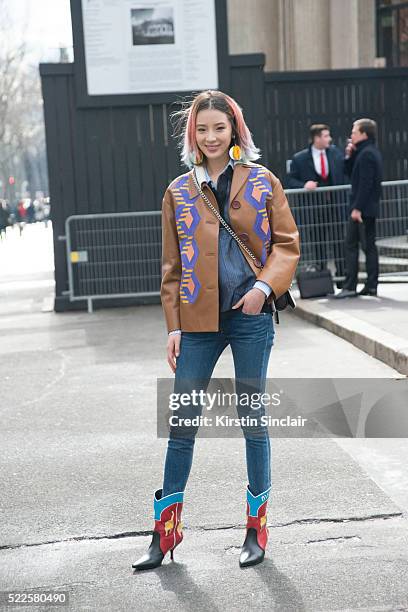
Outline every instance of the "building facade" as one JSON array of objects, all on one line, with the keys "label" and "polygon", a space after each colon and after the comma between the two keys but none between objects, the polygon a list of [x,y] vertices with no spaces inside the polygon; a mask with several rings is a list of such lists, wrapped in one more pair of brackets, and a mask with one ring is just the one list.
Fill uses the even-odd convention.
[{"label": "building facade", "polygon": [[377,55],[384,57],[386,66],[408,66],[408,1],[403,2],[395,0],[377,0]]},{"label": "building facade", "polygon": [[318,70],[398,66],[408,66],[408,3],[394,0],[250,0],[228,0],[229,48],[231,54],[264,52],[266,59],[266,70],[274,71]]}]

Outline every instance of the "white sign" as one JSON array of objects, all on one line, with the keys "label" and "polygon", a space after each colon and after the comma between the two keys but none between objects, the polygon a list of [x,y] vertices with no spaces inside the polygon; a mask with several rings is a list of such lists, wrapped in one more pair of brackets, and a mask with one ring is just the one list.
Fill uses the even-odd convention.
[{"label": "white sign", "polygon": [[130,94],[211,89],[218,89],[218,74],[215,15],[215,0],[82,0],[85,53],[88,95]]}]

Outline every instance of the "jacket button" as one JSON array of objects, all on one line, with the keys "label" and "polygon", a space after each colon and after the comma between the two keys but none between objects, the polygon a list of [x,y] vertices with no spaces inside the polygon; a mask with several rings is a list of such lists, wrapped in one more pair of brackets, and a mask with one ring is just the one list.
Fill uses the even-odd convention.
[{"label": "jacket button", "polygon": [[239,209],[241,206],[240,202],[236,200],[235,200],[231,203],[231,207],[235,209]]},{"label": "jacket button", "polygon": [[245,243],[248,242],[249,238],[249,235],[246,233],[243,233],[239,234],[239,239],[240,237],[241,241]]}]

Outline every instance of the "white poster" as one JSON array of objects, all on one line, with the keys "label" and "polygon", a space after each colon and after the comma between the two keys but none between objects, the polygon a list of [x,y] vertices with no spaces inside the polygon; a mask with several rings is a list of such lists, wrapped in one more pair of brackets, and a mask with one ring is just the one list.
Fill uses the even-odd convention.
[{"label": "white poster", "polygon": [[107,95],[199,90],[218,87],[218,75],[215,12],[215,0],[82,0],[82,6],[88,95]]}]

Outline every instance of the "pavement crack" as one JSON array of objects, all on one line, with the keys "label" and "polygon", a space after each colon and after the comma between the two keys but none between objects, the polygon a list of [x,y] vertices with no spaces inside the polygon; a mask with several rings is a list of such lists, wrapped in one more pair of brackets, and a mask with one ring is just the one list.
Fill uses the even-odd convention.
[{"label": "pavement crack", "polygon": [[296,525],[312,524],[335,523],[362,522],[376,520],[388,520],[394,518],[399,518],[403,517],[403,512],[396,512],[394,513],[382,513],[363,516],[339,517],[331,518],[327,517],[299,519],[285,523],[280,523],[270,526],[273,528],[280,527],[284,527]]},{"label": "pavement crack", "polygon": [[[83,541],[95,541],[109,539],[118,539],[145,536],[150,536],[153,530],[141,530],[139,531],[130,531],[113,534],[75,536],[67,538],[38,542],[0,545],[0,551],[7,550],[13,550],[28,547],[36,547],[64,543]],[[267,524],[270,529],[300,525],[336,524],[340,523],[359,522],[378,520],[386,520],[403,517],[403,512],[396,512],[385,514],[375,514],[358,517],[315,518],[298,519],[285,523]],[[234,524],[230,525],[198,526],[187,529],[192,532],[226,530],[235,529],[244,529],[244,524]]]},{"label": "pavement crack", "polygon": [[309,540],[305,543],[307,544],[311,544],[334,543],[342,543],[343,541],[350,540],[356,540],[361,541],[361,537],[357,535],[352,535],[348,536],[328,537],[326,538],[314,540]]},{"label": "pavement crack", "polygon": [[24,407],[30,406],[39,402],[51,394],[58,383],[65,377],[68,363],[70,359],[64,351],[60,349],[56,349],[54,352],[55,355],[59,355],[61,359],[60,364],[58,370],[53,379],[49,381],[43,386],[42,391],[39,396],[33,398],[29,400],[24,401],[19,407],[23,408]]},{"label": "pavement crack", "polygon": [[122,533],[90,536],[85,535],[81,536],[75,536],[68,538],[39,542],[4,545],[0,545],[0,551],[3,550],[18,549],[28,547],[34,547],[79,541],[95,541],[107,539],[117,539],[130,537],[147,536],[152,535],[152,530],[142,530],[144,531],[121,532]]},{"label": "pavement crack", "polygon": [[229,525],[211,526],[201,526],[197,528],[195,528],[195,530],[200,531],[215,531],[222,530],[237,529],[241,529],[243,528],[243,524],[237,524],[233,525]]}]

